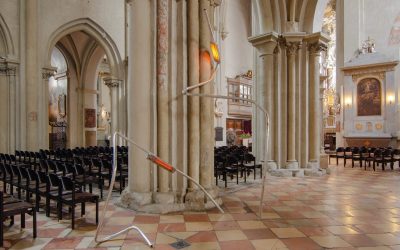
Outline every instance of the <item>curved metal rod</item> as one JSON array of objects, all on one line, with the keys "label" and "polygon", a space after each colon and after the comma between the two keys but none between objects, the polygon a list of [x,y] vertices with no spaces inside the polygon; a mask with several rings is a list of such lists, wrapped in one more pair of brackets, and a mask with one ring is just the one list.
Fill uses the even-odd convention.
[{"label": "curved metal rod", "polygon": [[188,92],[196,88],[198,88],[209,83],[214,79],[218,69],[219,65],[220,64],[217,64],[213,72],[208,80],[201,82],[195,85],[193,85],[184,89],[182,92],[182,94],[186,95]]},{"label": "curved metal rod", "polygon": [[234,100],[239,100],[249,102],[251,103],[263,112],[265,118],[266,126],[266,140],[265,145],[264,160],[262,160],[263,168],[261,168],[265,170],[263,174],[262,186],[260,202],[259,209],[259,216],[261,220],[262,218],[262,211],[264,200],[265,185],[266,179],[267,169],[268,155],[269,135],[270,131],[269,126],[270,122],[270,118],[269,112],[259,105],[255,100],[231,96],[216,95],[206,94],[188,93],[184,93],[188,96],[193,96],[204,97],[221,99]]},{"label": "curved metal rod", "polygon": [[105,203],[102,212],[99,224],[96,231],[95,238],[95,243],[101,243],[112,239],[120,235],[133,229],[139,232],[142,237],[151,248],[153,245],[143,232],[139,228],[135,226],[131,226],[120,231],[116,233],[110,235],[100,240],[98,238],[99,234],[103,229],[106,217],[106,213],[112,193],[113,188],[115,183],[117,167],[117,145],[116,141],[117,135],[124,139],[136,146],[145,153],[149,153],[150,152],[144,149],[128,138],[127,138],[118,132],[115,132],[113,136],[113,161],[112,168],[113,168],[111,181],[109,189]]}]

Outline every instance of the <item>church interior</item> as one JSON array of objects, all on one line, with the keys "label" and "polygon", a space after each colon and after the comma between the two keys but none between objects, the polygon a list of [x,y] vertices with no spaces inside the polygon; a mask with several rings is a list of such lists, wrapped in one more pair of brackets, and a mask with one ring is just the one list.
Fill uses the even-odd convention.
[{"label": "church interior", "polygon": [[400,148],[400,1],[394,0],[37,0],[0,0],[0,247],[7,249],[176,249],[227,250],[400,249]]}]

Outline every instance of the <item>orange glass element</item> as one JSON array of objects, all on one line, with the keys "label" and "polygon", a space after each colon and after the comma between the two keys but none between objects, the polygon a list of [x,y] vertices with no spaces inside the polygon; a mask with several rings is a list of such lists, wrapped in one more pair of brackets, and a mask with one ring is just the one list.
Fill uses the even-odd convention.
[{"label": "orange glass element", "polygon": [[214,61],[219,64],[220,62],[220,58],[218,46],[216,43],[212,42],[211,41],[210,46],[211,50]]},{"label": "orange glass element", "polygon": [[148,155],[147,159],[151,161],[157,165],[165,169],[170,172],[174,172],[175,170],[175,168],[169,164],[162,160],[156,156],[152,155]]}]

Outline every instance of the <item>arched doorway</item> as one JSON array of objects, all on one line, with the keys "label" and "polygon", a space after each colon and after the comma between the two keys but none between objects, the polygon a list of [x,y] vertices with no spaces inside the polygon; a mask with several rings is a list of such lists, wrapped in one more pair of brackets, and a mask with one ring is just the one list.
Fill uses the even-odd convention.
[{"label": "arched doorway", "polygon": [[[104,144],[105,139],[114,131],[118,129],[123,129],[125,122],[121,119],[124,117],[117,114],[125,109],[125,101],[123,97],[124,81],[123,65],[118,51],[112,40],[93,22],[89,19],[83,19],[74,21],[63,26],[53,35],[49,45],[50,59],[53,63],[53,55],[54,48],[57,48],[65,58],[67,70],[65,74],[66,93],[58,98],[62,101],[57,101],[57,105],[62,104],[59,109],[66,111],[57,117],[63,116],[64,124],[56,124],[65,126],[66,141],[65,146],[70,148],[80,146],[95,146],[99,143]],[[51,135],[51,123],[53,118],[49,112],[49,130]],[[57,71],[56,76],[62,73],[57,65],[52,64],[53,67],[57,67]],[[54,95],[49,87],[49,95]],[[51,79],[48,86],[51,87],[52,81]]]}]

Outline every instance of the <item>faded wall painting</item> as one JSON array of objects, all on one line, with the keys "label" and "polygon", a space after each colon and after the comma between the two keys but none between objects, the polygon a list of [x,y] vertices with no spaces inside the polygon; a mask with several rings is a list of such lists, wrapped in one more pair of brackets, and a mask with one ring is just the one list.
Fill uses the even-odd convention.
[{"label": "faded wall painting", "polygon": [[376,116],[381,115],[381,89],[380,82],[375,78],[365,78],[358,83],[357,88],[357,105],[358,109],[357,114],[359,116]]},{"label": "faded wall painting", "polygon": [[90,109],[86,108],[85,111],[85,128],[95,128],[96,126],[96,110],[94,109]]}]

